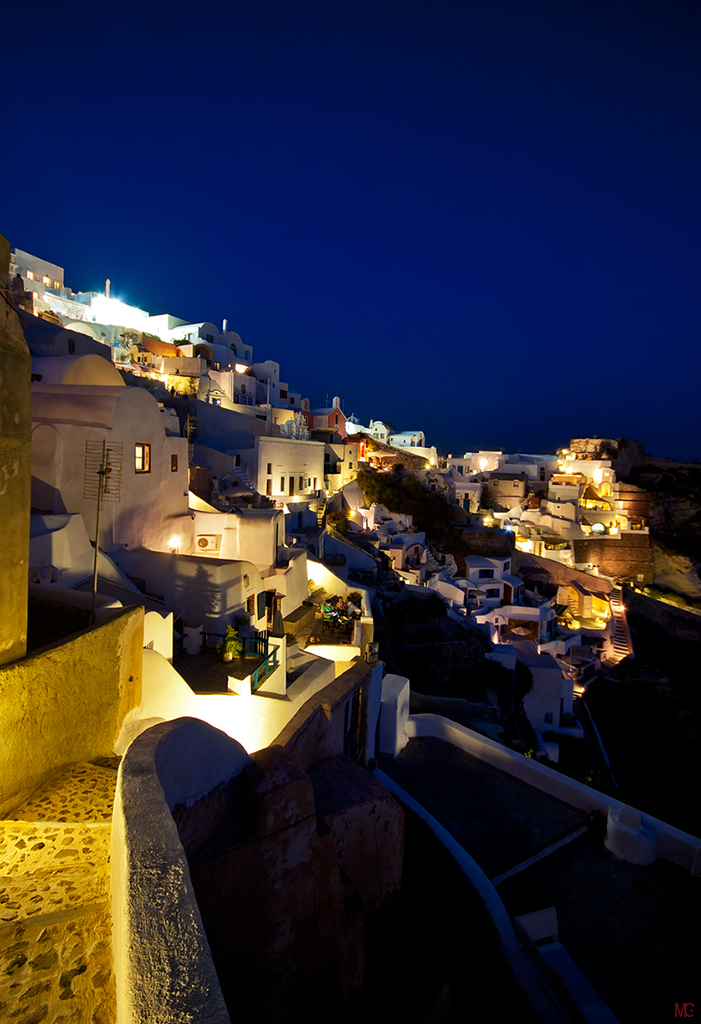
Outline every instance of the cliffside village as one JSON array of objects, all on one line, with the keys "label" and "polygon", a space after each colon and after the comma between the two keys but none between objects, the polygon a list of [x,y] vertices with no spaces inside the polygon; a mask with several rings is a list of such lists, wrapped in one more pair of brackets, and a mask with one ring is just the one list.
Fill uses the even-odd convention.
[{"label": "cliffside village", "polygon": [[[637,876],[664,861],[693,885],[701,869],[701,842],[557,771],[562,745],[577,741],[607,768],[606,755],[585,704],[586,686],[602,669],[634,655],[620,588],[653,583],[646,493],[615,478],[615,441],[577,438],[553,455],[480,451],[441,456],[420,429],[400,430],[377,418],[364,425],[335,397],[317,406],[281,378],[281,368],[227,327],[145,312],[103,292],[74,292],[64,284],[64,269],[3,242],[2,420],[5,524],[0,697],[6,737],[0,796],[5,913],[0,913],[0,952],[6,961],[0,995],[8,1020],[55,1020],[69,998],[85,1021],[226,1021],[245,1010],[264,1020],[294,1020],[302,1000],[319,999],[312,1020],[370,1000],[368,930],[401,891],[406,813],[418,814],[443,844],[440,812],[411,789],[412,759],[438,742],[479,764],[505,787],[523,787],[519,843],[495,831],[490,854],[453,835],[448,846],[486,917],[490,955],[511,980],[513,1008],[546,1020],[615,1020],[624,962],[588,962],[570,903],[536,905],[516,889],[502,901],[496,889],[567,844],[585,863],[596,828],[599,853]],[[410,690],[422,692],[422,680],[385,672],[377,633],[390,607],[438,594],[449,622],[478,632],[487,659],[513,675],[523,665],[531,679],[519,710],[531,726],[532,750],[505,743],[503,712],[486,698],[467,728],[434,714],[410,714]],[[412,474],[428,492],[443,495],[469,553],[459,557],[436,545],[409,515],[368,500],[361,484],[367,474]],[[430,1020],[447,983],[444,977],[422,1012]],[[577,950],[560,943],[559,926]]]}]

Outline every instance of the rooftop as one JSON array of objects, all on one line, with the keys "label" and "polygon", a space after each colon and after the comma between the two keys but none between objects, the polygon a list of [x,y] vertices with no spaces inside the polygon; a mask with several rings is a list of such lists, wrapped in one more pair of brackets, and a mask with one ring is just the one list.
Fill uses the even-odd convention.
[{"label": "rooftop", "polygon": [[[645,868],[615,859],[587,824],[589,816],[490,766],[446,742],[432,738],[412,739],[402,753],[384,770],[445,826],[492,880],[511,917],[554,906],[557,912],[561,942],[619,1020],[663,1020],[674,1015],[674,1002],[694,1001],[698,994],[698,951],[701,946],[701,886],[688,872],[662,859]],[[571,840],[554,850],[549,848],[562,839]],[[523,862],[541,856],[529,867]],[[510,878],[498,878],[518,868]]]}]

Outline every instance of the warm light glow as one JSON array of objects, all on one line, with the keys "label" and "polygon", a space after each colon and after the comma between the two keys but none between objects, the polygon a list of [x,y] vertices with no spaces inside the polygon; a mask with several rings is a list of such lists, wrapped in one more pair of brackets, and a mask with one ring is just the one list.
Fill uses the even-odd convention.
[{"label": "warm light glow", "polygon": [[515,544],[517,550],[529,553],[533,553],[534,549],[534,545],[531,539],[524,537],[516,537]]},{"label": "warm light glow", "polygon": [[603,477],[603,472],[600,468],[595,471],[593,477],[594,481],[601,484]]},{"label": "warm light glow", "polygon": [[175,535],[169,538],[168,544],[169,548],[173,549],[174,548],[179,548],[181,541],[181,536]]},{"label": "warm light glow", "polygon": [[486,468],[488,464],[488,460],[486,458],[482,458],[481,460],[480,458],[480,467],[483,472]]},{"label": "warm light glow", "polygon": [[236,372],[241,374],[245,374],[248,368],[245,364],[237,364],[233,365]]}]

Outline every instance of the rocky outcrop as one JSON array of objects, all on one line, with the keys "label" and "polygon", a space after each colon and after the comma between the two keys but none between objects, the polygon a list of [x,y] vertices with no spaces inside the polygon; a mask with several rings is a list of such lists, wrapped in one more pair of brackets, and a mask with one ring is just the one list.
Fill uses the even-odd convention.
[{"label": "rocky outcrop", "polygon": [[654,575],[655,585],[662,588],[671,590],[687,598],[701,601],[701,578],[699,574],[699,563],[684,555],[674,551],[657,541],[653,540],[652,549],[654,563]]}]

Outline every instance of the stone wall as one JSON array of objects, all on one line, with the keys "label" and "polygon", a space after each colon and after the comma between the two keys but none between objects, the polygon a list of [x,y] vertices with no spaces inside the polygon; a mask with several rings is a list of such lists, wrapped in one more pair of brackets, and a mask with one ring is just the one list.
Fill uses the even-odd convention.
[{"label": "stone wall", "polygon": [[591,563],[598,568],[600,573],[616,580],[632,582],[639,585],[649,585],[653,583],[654,575],[654,566],[649,534],[642,532],[627,532],[611,538],[597,539],[573,540],[572,544],[575,564]]},{"label": "stone wall", "polygon": [[308,776],[280,745],[247,756],[238,743],[205,723],[183,718],[151,728],[136,739],[123,759],[116,800],[112,844],[112,887],[115,928],[115,967],[120,1022],[220,1024],[239,1018],[281,1024],[302,1019],[340,1019],[360,995],[364,981],[365,920],[396,894],[401,880],[403,855],[403,814],[382,785],[343,755],[316,763]]},{"label": "stone wall", "polygon": [[0,811],[7,811],[18,796],[35,787],[55,768],[67,762],[87,761],[112,753],[124,717],[140,701],[143,624],[143,607],[126,610],[110,622],[0,668],[0,718],[3,724],[3,741],[0,747]]},{"label": "stone wall", "polygon": [[31,446],[30,355],[24,337],[19,315],[11,305],[9,282],[10,243],[0,234],[0,354],[0,520],[2,524],[2,542],[0,552],[0,664],[23,657],[26,651],[30,489],[31,467]]}]

